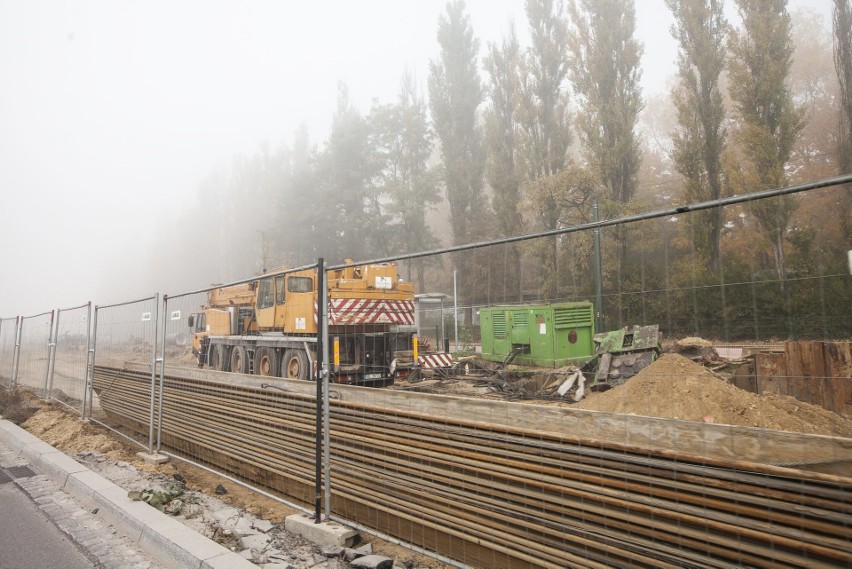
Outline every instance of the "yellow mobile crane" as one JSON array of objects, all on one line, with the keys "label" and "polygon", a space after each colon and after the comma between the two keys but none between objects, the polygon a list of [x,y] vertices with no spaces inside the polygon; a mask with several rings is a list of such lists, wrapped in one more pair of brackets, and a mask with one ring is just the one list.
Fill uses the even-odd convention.
[{"label": "yellow mobile crane", "polygon": [[[316,339],[318,315],[317,275],[315,268],[277,276],[263,277],[250,283],[214,289],[208,293],[207,304],[188,318],[193,340],[193,348],[199,367],[206,365],[216,370],[309,380],[316,358]],[[330,366],[332,382],[384,387],[407,373],[409,365],[400,365],[399,357],[409,363],[414,321],[414,295],[413,284],[400,280],[395,263],[384,263],[349,267],[327,272],[329,337],[335,344],[334,364]]]}]

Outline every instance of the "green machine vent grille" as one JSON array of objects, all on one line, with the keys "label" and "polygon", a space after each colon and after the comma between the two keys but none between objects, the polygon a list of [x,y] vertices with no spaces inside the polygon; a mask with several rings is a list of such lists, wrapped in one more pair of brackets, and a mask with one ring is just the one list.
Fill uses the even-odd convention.
[{"label": "green machine vent grille", "polygon": [[505,339],[507,336],[506,320],[506,316],[505,312],[499,311],[495,311],[493,314],[493,333],[495,338],[500,339]]},{"label": "green machine vent grille", "polygon": [[562,307],[554,309],[554,325],[556,329],[562,329],[573,328],[590,324],[593,320],[593,309],[591,305],[582,305],[584,306]]}]

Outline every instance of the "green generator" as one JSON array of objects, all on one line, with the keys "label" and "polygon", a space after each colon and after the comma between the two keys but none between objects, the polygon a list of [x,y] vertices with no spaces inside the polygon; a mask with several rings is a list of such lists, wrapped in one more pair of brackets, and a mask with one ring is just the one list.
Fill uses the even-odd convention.
[{"label": "green generator", "polygon": [[582,365],[594,356],[594,308],[591,302],[568,303],[537,305],[499,306],[480,309],[482,355],[484,359],[503,362],[513,354],[512,363],[542,367],[557,368],[567,365]]}]

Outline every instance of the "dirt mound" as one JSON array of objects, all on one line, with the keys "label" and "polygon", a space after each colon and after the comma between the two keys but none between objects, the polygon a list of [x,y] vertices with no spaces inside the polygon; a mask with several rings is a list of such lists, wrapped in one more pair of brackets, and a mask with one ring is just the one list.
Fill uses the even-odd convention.
[{"label": "dirt mound", "polygon": [[700,365],[679,354],[665,354],[624,384],[602,393],[591,394],[573,408],[657,417],[710,422],[806,433],[848,437],[852,437],[852,421],[821,407],[802,402],[792,397],[773,395],[757,395],[740,389],[717,377]]},{"label": "dirt mound", "polygon": [[22,426],[45,442],[63,451],[68,452],[87,450],[97,451],[104,454],[121,449],[121,444],[105,433],[96,433],[90,432],[85,423],[61,410],[57,409],[44,408],[27,420]]}]

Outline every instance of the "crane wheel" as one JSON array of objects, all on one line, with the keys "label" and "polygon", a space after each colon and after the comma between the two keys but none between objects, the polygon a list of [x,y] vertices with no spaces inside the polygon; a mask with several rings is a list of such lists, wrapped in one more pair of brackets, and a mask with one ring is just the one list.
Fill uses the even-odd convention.
[{"label": "crane wheel", "polygon": [[256,375],[263,376],[278,376],[278,359],[274,349],[266,347],[262,347],[255,350],[254,371]]},{"label": "crane wheel", "polygon": [[219,344],[213,344],[208,347],[209,355],[209,367],[217,371],[227,371],[227,357],[226,346]]},{"label": "crane wheel", "polygon": [[234,373],[248,373],[248,363],[246,349],[242,346],[234,346],[231,351],[230,360],[230,371]]},{"label": "crane wheel", "polygon": [[284,354],[281,367],[281,376],[286,378],[306,380],[309,379],[308,358],[304,351],[299,349],[287,349]]}]

